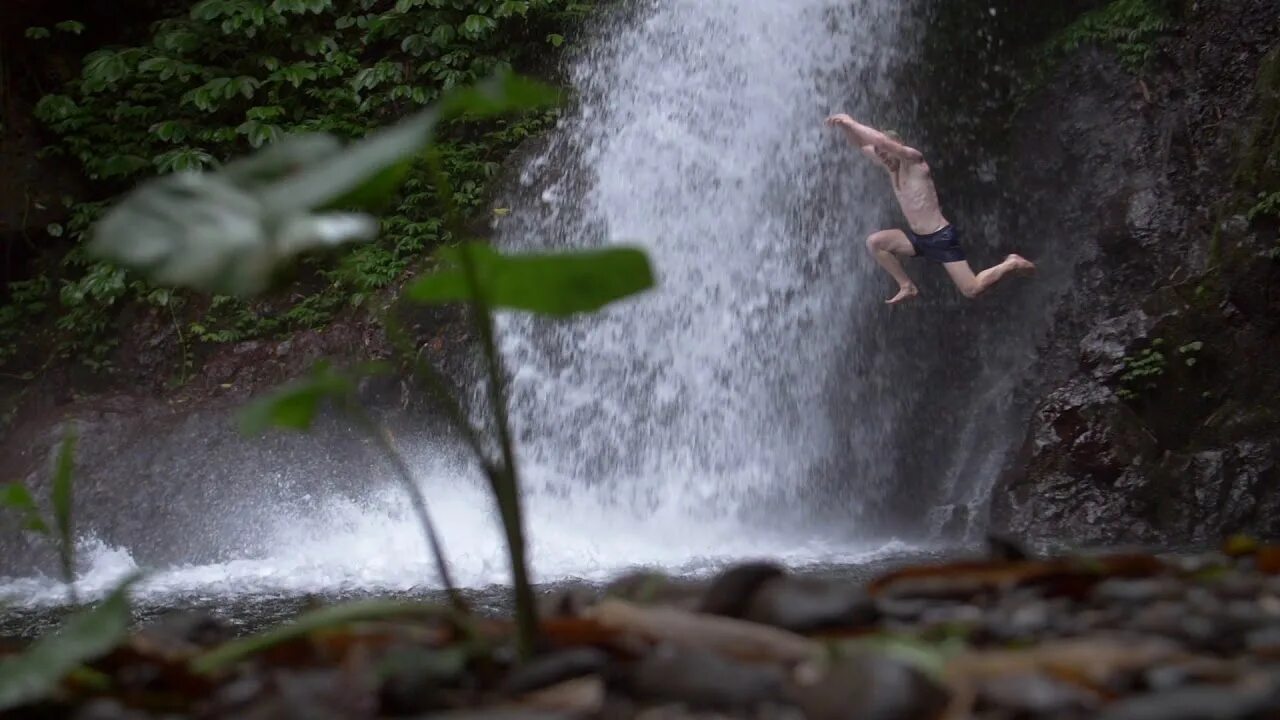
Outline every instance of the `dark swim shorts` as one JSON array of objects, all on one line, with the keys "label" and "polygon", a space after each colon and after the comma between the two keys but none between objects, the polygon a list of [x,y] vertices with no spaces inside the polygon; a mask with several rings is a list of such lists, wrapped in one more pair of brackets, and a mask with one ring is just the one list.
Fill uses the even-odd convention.
[{"label": "dark swim shorts", "polygon": [[954,226],[950,224],[936,232],[926,235],[918,235],[908,228],[904,231],[918,256],[940,263],[960,262],[966,259],[965,254],[959,243],[960,233]]}]

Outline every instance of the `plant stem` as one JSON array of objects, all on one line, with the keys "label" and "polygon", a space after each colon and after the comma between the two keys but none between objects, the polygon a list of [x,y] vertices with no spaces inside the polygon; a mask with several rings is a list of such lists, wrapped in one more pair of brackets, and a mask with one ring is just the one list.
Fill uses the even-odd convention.
[{"label": "plant stem", "polygon": [[75,460],[75,451],[78,435],[74,426],[70,426],[66,431],[57,453],[55,468],[51,491],[51,501],[55,526],[58,536],[58,550],[61,572],[72,605],[78,605],[78,595],[75,585],[75,545],[73,525],[73,492],[72,488]]},{"label": "plant stem", "polygon": [[471,291],[475,322],[479,333],[486,361],[491,404],[502,455],[502,466],[498,468],[489,467],[487,473],[497,499],[510,554],[518,633],[517,644],[519,656],[526,660],[532,657],[536,643],[537,623],[534,599],[528,575],[520,500],[520,482],[510,432],[501,362],[496,345],[492,313],[480,285],[475,265],[468,246],[463,246],[461,254],[463,268]]},{"label": "plant stem", "polygon": [[455,392],[430,362],[421,358],[397,320],[388,314],[384,322],[388,339],[397,350],[411,360],[414,377],[427,385],[429,392],[440,401],[449,420],[462,435],[464,440],[475,456],[486,474],[493,465],[482,445],[477,431],[469,421],[456,398]]},{"label": "plant stem", "polygon": [[[501,360],[496,346],[492,312],[482,287],[470,248],[464,244],[461,248],[461,259],[472,304],[473,320],[479,333],[486,364],[491,405],[502,456],[501,467],[485,461],[485,454],[478,454],[497,501],[510,558],[517,627],[517,649],[520,658],[526,660],[533,656],[538,630],[534,599],[528,574],[520,502],[520,482],[510,434]],[[437,191],[447,224],[455,240],[461,241],[465,234],[449,178],[445,172],[439,152],[431,152],[427,158],[436,180]]]},{"label": "plant stem", "polygon": [[170,311],[173,324],[178,340],[181,352],[181,363],[179,385],[184,387],[189,379],[188,374],[191,364],[189,349],[186,339],[183,333],[171,298],[167,305]]},{"label": "plant stem", "polygon": [[469,609],[453,581],[439,538],[429,514],[424,496],[415,481],[412,471],[396,447],[387,429],[373,420],[364,410],[353,402],[347,402],[347,411],[380,448],[394,469],[399,480],[410,497],[411,505],[431,551],[452,606],[460,613],[468,613]]}]

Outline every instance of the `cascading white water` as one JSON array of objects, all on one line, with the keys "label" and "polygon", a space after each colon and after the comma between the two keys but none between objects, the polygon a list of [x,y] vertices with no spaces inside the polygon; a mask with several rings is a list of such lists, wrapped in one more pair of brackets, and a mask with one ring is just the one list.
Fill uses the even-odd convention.
[{"label": "cascading white water", "polygon": [[849,150],[821,121],[834,110],[863,111],[883,91],[902,4],[884,0],[673,0],[648,3],[576,66],[574,80],[584,100],[552,145],[522,176],[522,193],[534,199],[500,229],[508,244],[586,247],[607,243],[638,243],[648,250],[660,280],[656,292],[594,318],[556,325],[516,319],[507,323],[505,350],[517,369],[513,391],[526,456],[548,488],[573,493],[598,482],[625,505],[672,504],[699,515],[728,516],[766,503],[775,509],[801,494],[833,450],[832,433],[857,430],[833,426],[823,407],[831,364],[849,362],[837,352],[856,320],[854,309],[867,264],[851,260],[877,216],[882,192],[867,193],[864,173],[840,173]]},{"label": "cascading white water", "polygon": [[[804,528],[813,509],[808,490],[836,448],[857,447],[861,454],[841,465],[872,482],[885,421],[868,408],[865,422],[835,423],[826,398],[836,363],[851,363],[872,270],[862,257],[861,238],[877,224],[885,193],[864,187],[869,175],[853,168],[852,153],[821,122],[837,109],[860,113],[883,97],[904,4],[895,0],[648,0],[605,24],[571,70],[580,101],[544,150],[525,166],[499,230],[503,243],[533,247],[635,242],[647,248],[660,279],[658,290],[594,316],[561,324],[504,317],[501,342],[513,377],[514,423],[524,465],[534,578],[605,577],[633,565],[657,565],[687,573],[744,557],[769,555],[788,562],[855,560],[882,549]],[[286,593],[412,588],[432,576],[420,536],[396,490],[373,490],[362,501],[322,500],[320,511],[300,520],[284,501],[257,538],[237,538],[222,563],[159,570],[138,587],[143,596]],[[471,467],[426,440],[417,464],[459,580],[474,587],[508,577],[490,501]],[[128,551],[88,544],[83,593],[101,592],[134,565]],[[62,591],[50,580],[21,579],[0,588],[34,603],[57,602]]]}]

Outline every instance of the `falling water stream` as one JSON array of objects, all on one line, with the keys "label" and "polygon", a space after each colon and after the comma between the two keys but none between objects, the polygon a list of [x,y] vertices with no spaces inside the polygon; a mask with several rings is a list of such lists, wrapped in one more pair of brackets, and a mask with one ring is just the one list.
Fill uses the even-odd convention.
[{"label": "falling water stream", "polygon": [[[834,110],[860,113],[884,102],[904,3],[886,0],[647,0],[603,18],[569,69],[577,100],[544,147],[525,162],[502,200],[513,212],[494,222],[500,244],[530,248],[638,244],[650,253],[659,288],[592,317],[558,323],[504,316],[500,336],[512,379],[513,420],[525,473],[532,563],[537,581],[577,578],[599,581],[638,565],[696,574],[738,559],[767,556],[794,563],[853,563],[905,549],[898,541],[860,531],[862,513],[856,501],[831,508],[832,455],[839,452],[841,481],[869,499],[883,495],[885,443],[893,408],[834,413],[830,390],[841,367],[857,360],[858,338],[883,286],[872,287],[860,240],[883,217],[885,193],[821,123]],[[306,512],[288,506],[288,493],[258,515],[267,519],[223,542],[215,560],[154,566],[137,592],[155,603],[178,599],[413,591],[435,581],[418,533],[398,492],[372,460],[364,492],[314,500]],[[412,453],[460,583],[475,588],[506,581],[507,568],[492,504],[475,470],[460,452],[425,437]],[[82,544],[82,592],[101,593],[140,563],[136,550],[96,540],[89,530]],[[46,576],[0,579],[0,593],[32,606],[61,602],[62,589]],[[860,386],[846,389],[839,402],[856,404]]]}]

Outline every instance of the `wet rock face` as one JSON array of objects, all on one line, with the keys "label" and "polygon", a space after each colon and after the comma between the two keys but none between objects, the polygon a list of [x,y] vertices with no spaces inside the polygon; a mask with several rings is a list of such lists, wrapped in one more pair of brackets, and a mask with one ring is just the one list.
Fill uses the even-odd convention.
[{"label": "wet rock face", "polygon": [[1211,542],[1233,531],[1280,535],[1280,422],[1271,408],[1280,395],[1272,361],[1280,336],[1274,285],[1280,278],[1280,265],[1266,255],[1276,231],[1239,215],[1240,188],[1234,183],[1242,145],[1256,121],[1258,71],[1275,47],[1280,6],[1270,0],[1199,3],[1187,16],[1184,32],[1165,41],[1158,62],[1138,79],[1104,52],[1086,51],[1073,58],[1021,117],[1015,141],[1019,187],[1025,189],[1024,231],[1051,233],[1055,243],[1087,243],[1093,256],[1080,264],[1025,393],[1036,400],[1021,448],[1000,477],[992,497],[991,524],[996,531],[1022,538],[1080,543],[1145,542],[1171,544]]}]

